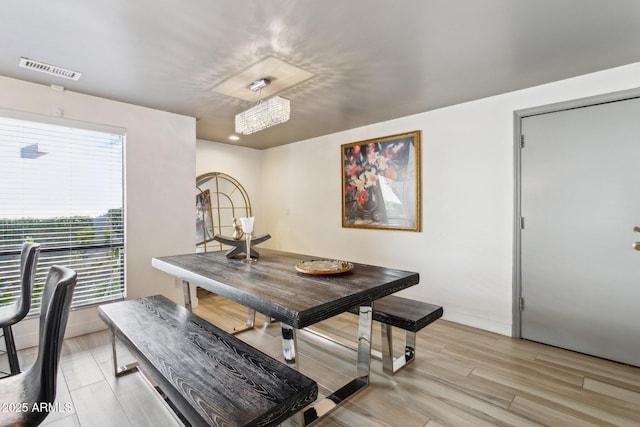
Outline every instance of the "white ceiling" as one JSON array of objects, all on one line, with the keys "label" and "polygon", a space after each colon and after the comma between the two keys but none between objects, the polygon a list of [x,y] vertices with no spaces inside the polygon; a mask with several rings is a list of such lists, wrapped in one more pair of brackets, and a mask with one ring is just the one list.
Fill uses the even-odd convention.
[{"label": "white ceiling", "polygon": [[[259,148],[266,148],[404,116],[621,65],[640,61],[640,0],[214,0],[3,0],[0,4],[0,75],[50,85],[62,85],[68,90],[196,117],[198,138],[227,143],[234,132],[234,116],[253,103],[214,92],[213,88],[271,56],[313,74],[311,78],[278,93],[291,101],[291,121],[245,137],[235,144]],[[22,56],[84,73],[78,82],[18,68]]]}]

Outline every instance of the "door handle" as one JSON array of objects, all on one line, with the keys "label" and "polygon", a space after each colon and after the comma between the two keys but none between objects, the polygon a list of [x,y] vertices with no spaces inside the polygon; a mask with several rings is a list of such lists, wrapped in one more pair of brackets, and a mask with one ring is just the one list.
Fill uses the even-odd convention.
[{"label": "door handle", "polygon": [[639,232],[640,234],[640,226],[635,226],[633,230],[635,232]]},{"label": "door handle", "polygon": [[640,242],[634,242],[632,246],[634,249],[640,251]]}]

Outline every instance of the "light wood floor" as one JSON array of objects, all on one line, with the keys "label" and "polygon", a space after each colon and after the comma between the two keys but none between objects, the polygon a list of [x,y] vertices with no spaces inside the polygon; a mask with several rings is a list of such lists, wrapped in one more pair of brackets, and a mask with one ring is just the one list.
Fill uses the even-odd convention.
[{"label": "light wood floor", "polygon": [[[381,362],[373,359],[371,385],[317,425],[321,427],[340,426],[397,426],[401,427],[480,426],[640,426],[640,369],[522,340],[517,340],[442,320],[439,320],[418,333],[416,361],[393,376],[382,375]],[[179,426],[163,402],[139,373],[115,379],[112,374],[110,335],[105,331],[65,340],[58,386],[58,403],[62,410],[49,416],[45,425],[52,426]],[[301,371],[318,381],[321,395],[344,384],[355,372],[355,352],[337,345],[329,344],[301,331],[298,335]],[[246,320],[246,309],[214,295],[202,295],[196,313],[228,331]],[[237,335],[276,359],[280,354],[279,324],[264,325],[264,316],[257,315],[256,329]],[[322,323],[318,329],[353,340],[357,327],[357,318],[349,313]],[[37,349],[19,351],[23,367],[33,362]],[[379,328],[374,324],[374,349],[380,345]],[[126,362],[128,357],[119,348],[119,361]],[[6,360],[0,359],[0,368],[5,368]],[[72,407],[69,413],[64,410],[66,404]]]}]

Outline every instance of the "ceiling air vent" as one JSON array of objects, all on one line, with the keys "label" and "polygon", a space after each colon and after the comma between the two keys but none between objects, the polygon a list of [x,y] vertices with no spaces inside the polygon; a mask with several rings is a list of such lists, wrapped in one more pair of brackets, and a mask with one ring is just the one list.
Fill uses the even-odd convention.
[{"label": "ceiling air vent", "polygon": [[19,64],[20,67],[49,74],[77,81],[81,77],[82,73],[66,69],[41,62],[22,57]]}]

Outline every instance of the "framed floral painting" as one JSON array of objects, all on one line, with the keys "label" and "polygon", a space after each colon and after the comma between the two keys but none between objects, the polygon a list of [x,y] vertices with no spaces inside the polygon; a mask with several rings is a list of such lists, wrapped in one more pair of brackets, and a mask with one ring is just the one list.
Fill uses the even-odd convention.
[{"label": "framed floral painting", "polygon": [[342,167],[342,227],[421,231],[420,192],[420,130],[406,133],[341,145]]}]

